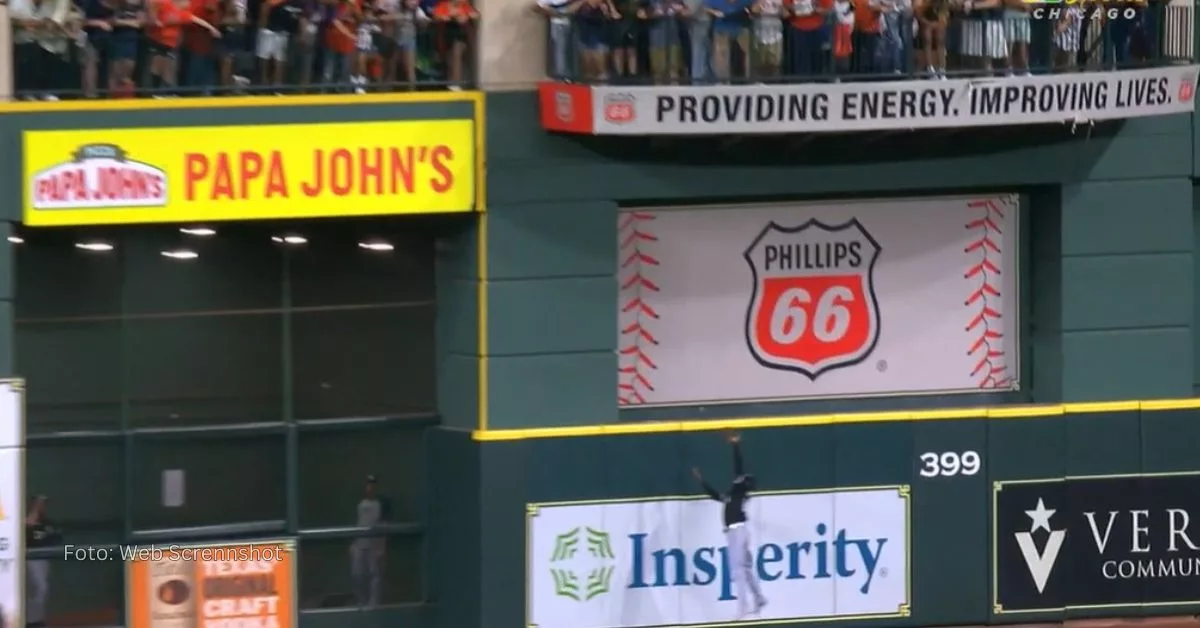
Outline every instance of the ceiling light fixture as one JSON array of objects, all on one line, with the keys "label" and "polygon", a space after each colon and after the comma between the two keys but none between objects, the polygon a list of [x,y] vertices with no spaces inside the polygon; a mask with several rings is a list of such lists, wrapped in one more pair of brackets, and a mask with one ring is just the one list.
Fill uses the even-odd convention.
[{"label": "ceiling light fixture", "polygon": [[279,243],[291,245],[302,245],[308,242],[307,238],[297,235],[285,235],[283,236],[273,236],[272,241]]},{"label": "ceiling light fixture", "polygon": [[198,253],[192,250],[184,249],[175,249],[171,250],[164,250],[159,253],[164,257],[176,260],[190,260],[198,258]]},{"label": "ceiling light fixture", "polygon": [[204,227],[180,227],[180,232],[186,235],[201,237],[210,237],[216,235],[215,229]]},{"label": "ceiling light fixture", "polygon": [[18,236],[8,236],[7,240],[11,243],[16,244],[22,244],[25,242],[23,238]]},{"label": "ceiling light fixture", "polygon": [[377,252],[382,252],[393,251],[396,247],[392,244],[382,240],[373,240],[358,243],[359,248],[366,250]]},{"label": "ceiling light fixture", "polygon": [[110,243],[98,241],[92,241],[88,242],[77,242],[74,246],[79,249],[94,252],[108,252],[113,250],[114,246]]}]

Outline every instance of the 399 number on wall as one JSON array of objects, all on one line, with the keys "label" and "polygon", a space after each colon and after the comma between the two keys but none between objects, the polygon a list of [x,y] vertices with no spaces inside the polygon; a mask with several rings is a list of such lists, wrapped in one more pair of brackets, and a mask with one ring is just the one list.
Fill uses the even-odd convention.
[{"label": "399 number on wall", "polygon": [[976,475],[981,470],[981,458],[977,451],[970,450],[962,452],[927,452],[919,455],[920,467],[919,473],[923,477],[938,477],[971,476]]}]

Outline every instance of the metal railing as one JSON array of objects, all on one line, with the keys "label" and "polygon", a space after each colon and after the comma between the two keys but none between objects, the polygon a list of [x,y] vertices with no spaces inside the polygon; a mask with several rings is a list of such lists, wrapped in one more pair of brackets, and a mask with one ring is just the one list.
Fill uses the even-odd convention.
[{"label": "metal railing", "polygon": [[13,97],[25,100],[54,100],[66,98],[109,98],[312,93],[356,93],[471,88],[475,82],[474,58],[478,15],[466,0],[423,0],[390,12],[370,8],[344,17],[341,2],[288,0],[285,5],[307,15],[280,31],[257,27],[244,17],[224,19],[221,10],[232,3],[214,1],[202,15],[205,23],[160,23],[147,13],[86,12],[68,0],[45,0],[32,15],[22,15],[10,8],[11,26],[3,39],[11,39]]},{"label": "metal railing", "polygon": [[558,80],[621,84],[699,84],[737,82],[753,83],[862,80],[903,77],[934,78],[956,75],[988,75],[1090,71],[1189,63],[1194,59],[1195,8],[1191,0],[1149,1],[1142,4],[1116,3],[986,5],[984,0],[936,0],[913,7],[892,0],[824,1],[803,0],[783,7],[778,0],[721,0],[705,5],[685,4],[679,0],[652,3],[653,9],[622,13],[613,0],[576,0],[551,8],[538,9],[547,18],[547,76]]}]

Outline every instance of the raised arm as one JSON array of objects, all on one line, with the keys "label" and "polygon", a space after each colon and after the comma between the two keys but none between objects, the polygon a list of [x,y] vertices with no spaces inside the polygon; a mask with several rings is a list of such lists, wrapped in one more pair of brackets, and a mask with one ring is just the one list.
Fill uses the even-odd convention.
[{"label": "raised arm", "polygon": [[691,473],[700,485],[703,491],[713,500],[723,502],[724,500],[720,493],[717,491],[704,480],[698,468],[692,468]]}]

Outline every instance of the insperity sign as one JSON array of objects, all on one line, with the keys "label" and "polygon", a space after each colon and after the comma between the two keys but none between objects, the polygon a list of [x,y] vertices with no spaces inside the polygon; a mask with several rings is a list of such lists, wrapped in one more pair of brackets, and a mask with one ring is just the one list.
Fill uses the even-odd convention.
[{"label": "insperity sign", "polygon": [[1200,603],[1200,510],[1194,498],[1200,491],[1200,473],[1158,475],[1081,477],[997,483],[994,492],[993,544],[995,549],[994,606],[997,613],[1043,612],[1074,608],[1111,608],[1149,604]]}]

